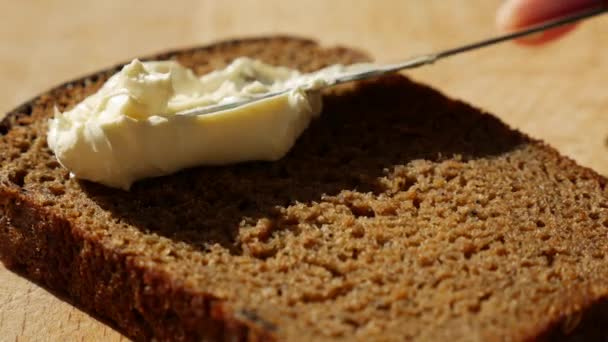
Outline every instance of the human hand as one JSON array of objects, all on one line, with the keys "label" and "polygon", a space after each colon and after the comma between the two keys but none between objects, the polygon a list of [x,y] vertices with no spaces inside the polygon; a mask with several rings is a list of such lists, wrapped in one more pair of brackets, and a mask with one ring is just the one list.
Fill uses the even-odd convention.
[{"label": "human hand", "polygon": [[[511,31],[549,20],[554,19],[587,9],[595,7],[601,4],[602,0],[506,0],[498,11],[496,19],[498,27],[502,30],[507,31]],[[555,39],[562,36],[575,28],[576,24],[572,24],[545,31],[534,35],[519,39],[518,42],[525,44],[534,45],[541,44]]]}]

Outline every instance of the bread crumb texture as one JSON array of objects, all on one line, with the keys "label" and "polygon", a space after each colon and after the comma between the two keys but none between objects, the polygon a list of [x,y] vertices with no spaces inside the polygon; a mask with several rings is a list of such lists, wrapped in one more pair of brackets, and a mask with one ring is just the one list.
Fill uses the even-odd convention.
[{"label": "bread crumb texture", "polygon": [[[561,156],[549,147],[512,130],[492,116],[398,75],[345,87],[326,93],[323,113],[302,136],[288,156],[277,162],[255,162],[229,166],[193,168],[170,176],[140,181],[128,192],[72,179],[56,160],[46,144],[47,121],[55,106],[65,111],[99,88],[117,68],[60,86],[14,111],[0,126],[0,250],[4,263],[52,289],[65,293],[80,306],[110,321],[128,336],[139,339],[180,340],[387,340],[514,340],[606,336],[594,324],[605,323],[608,286],[608,202],[605,191],[605,179]],[[342,48],[321,48],[312,41],[283,37],[217,43],[209,47],[164,54],[157,58],[174,58],[201,74],[222,66],[242,54],[308,72],[333,63],[348,63],[367,60],[362,53]]]}]

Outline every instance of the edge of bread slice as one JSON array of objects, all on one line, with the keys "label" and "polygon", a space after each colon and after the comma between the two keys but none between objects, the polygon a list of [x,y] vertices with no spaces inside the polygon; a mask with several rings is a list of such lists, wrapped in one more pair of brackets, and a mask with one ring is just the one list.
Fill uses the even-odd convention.
[{"label": "edge of bread slice", "polygon": [[[605,178],[559,154],[554,149],[509,128],[494,117],[398,75],[338,88],[325,94],[325,109],[284,159],[274,163],[248,163],[223,167],[194,168],[173,175],[137,182],[130,193],[70,178],[46,146],[46,122],[55,106],[64,111],[100,87],[120,65],[58,86],[10,112],[0,125],[0,257],[7,266],[67,296],[83,308],[113,322],[124,334],[137,339],[184,340],[309,340],[508,339],[513,340],[606,337],[600,325],[607,322],[608,270],[608,202]],[[364,53],[343,47],[324,48],[309,40],[290,37],[268,37],[221,42],[204,47],[170,52],[144,59],[174,59],[201,74],[223,66],[238,56],[248,56],[310,72],[330,64],[368,61]]]}]

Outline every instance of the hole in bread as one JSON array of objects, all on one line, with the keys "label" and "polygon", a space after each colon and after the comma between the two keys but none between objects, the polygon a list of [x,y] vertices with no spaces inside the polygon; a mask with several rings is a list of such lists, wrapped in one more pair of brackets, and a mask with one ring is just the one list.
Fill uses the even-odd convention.
[{"label": "hole in bread", "polygon": [[61,166],[58,161],[54,160],[51,160],[44,165],[51,170],[59,168]]},{"label": "hole in bread", "polygon": [[26,115],[31,115],[33,111],[33,105],[31,104],[27,104],[18,110],[22,113]]},{"label": "hole in bread", "polygon": [[412,200],[412,204],[418,211],[420,208],[421,204],[423,200],[418,196],[415,196]]},{"label": "hole in bread", "polygon": [[53,181],[56,179],[52,176],[48,175],[41,175],[39,178],[39,182],[43,183]]},{"label": "hole in bread", "polygon": [[[354,329],[358,329],[361,325],[360,323],[352,318],[348,317],[346,317],[342,319],[342,322],[350,326]],[[383,309],[379,307],[377,307],[380,309]],[[388,309],[388,306],[387,308],[384,309]]]},{"label": "hole in bread", "polygon": [[402,191],[407,191],[417,183],[417,178],[411,175],[408,175],[402,180],[398,182],[399,186],[399,189]]},{"label": "hole in bread", "polygon": [[15,117],[15,124],[19,126],[26,126],[32,123],[32,117],[31,119],[30,113],[18,113]]},{"label": "hole in bread", "polygon": [[350,234],[352,237],[357,239],[362,238],[365,236],[365,230],[362,225],[358,224],[352,228],[350,232]]},{"label": "hole in bread", "polygon": [[33,111],[33,106],[29,103],[19,108],[14,112],[12,112],[16,114],[8,114],[4,120],[0,120],[0,135],[6,135],[11,128],[11,122],[17,125],[21,125],[21,118],[25,117],[29,117]]},{"label": "hole in bread", "polygon": [[459,179],[459,183],[460,187],[465,187],[467,185],[468,181],[464,176],[460,176]]},{"label": "hole in bread", "polygon": [[53,183],[48,186],[49,191],[53,194],[53,195],[58,196],[65,194],[65,186],[64,188],[63,184],[57,183]]},{"label": "hole in bread", "polygon": [[540,254],[546,259],[546,264],[549,268],[550,267],[554,264],[555,258],[555,256],[557,253],[558,252],[553,249],[549,249],[544,251]]},{"label": "hole in bread", "polygon": [[42,206],[51,207],[49,206],[53,206],[57,203],[54,200],[50,199],[44,199],[41,203]]},{"label": "hole in bread", "polygon": [[596,259],[604,259],[604,255],[605,256],[603,252],[598,250],[593,252],[592,253],[592,257]]},{"label": "hole in bread", "polygon": [[468,260],[469,259],[477,252],[475,245],[472,243],[468,242],[463,246],[463,250],[462,250],[464,258]]},{"label": "hole in bread", "polygon": [[12,172],[9,176],[9,181],[10,181],[14,184],[20,187],[23,187],[25,182],[25,177],[27,176],[28,172],[22,169],[20,169]]},{"label": "hole in bread", "polygon": [[18,148],[18,150],[22,153],[26,153],[29,149],[31,145],[30,142],[24,139],[22,139],[14,142],[14,146]]},{"label": "hole in bread", "polygon": [[352,205],[351,204],[350,209],[353,215],[357,218],[364,217],[371,218],[376,216],[374,210],[370,206],[366,205]]}]

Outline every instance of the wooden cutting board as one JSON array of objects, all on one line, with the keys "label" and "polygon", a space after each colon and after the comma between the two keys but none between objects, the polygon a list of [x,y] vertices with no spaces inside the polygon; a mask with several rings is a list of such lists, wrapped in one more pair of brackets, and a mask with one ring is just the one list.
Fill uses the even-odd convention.
[{"label": "wooden cutting board", "polygon": [[[0,114],[7,111],[43,90],[71,78],[138,56],[173,48],[205,44],[219,39],[276,33],[289,33],[318,39],[325,44],[342,44],[360,48],[371,53],[380,61],[394,61],[411,55],[433,51],[493,34],[494,11],[500,2],[483,0],[390,0],[382,1],[370,0],[244,1],[193,0],[178,2],[151,0],[144,2],[63,0],[59,1],[6,1],[3,5],[3,19],[0,24]],[[574,34],[552,45],[538,49],[525,49],[509,44],[453,58],[410,74],[414,78],[433,85],[448,95],[459,98],[492,112],[509,124],[549,143],[580,163],[608,176],[608,93],[603,83],[608,75],[608,43],[602,38],[608,36],[608,16],[586,24]],[[124,338],[115,331],[46,291],[0,266],[0,341],[53,340],[98,340],[117,341]]]}]

